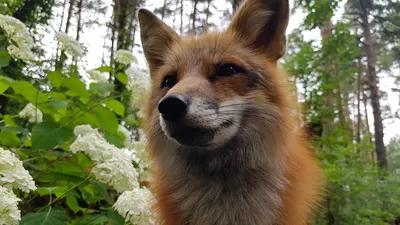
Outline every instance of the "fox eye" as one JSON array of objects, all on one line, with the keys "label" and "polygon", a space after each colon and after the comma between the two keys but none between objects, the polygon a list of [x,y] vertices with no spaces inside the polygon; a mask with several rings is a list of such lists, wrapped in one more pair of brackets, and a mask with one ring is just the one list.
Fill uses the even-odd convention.
[{"label": "fox eye", "polygon": [[244,71],[239,67],[233,64],[228,63],[230,64],[225,64],[221,66],[217,69],[216,76],[223,77],[227,77],[235,75]]},{"label": "fox eye", "polygon": [[166,88],[167,89],[171,88],[177,83],[177,79],[176,75],[172,74],[168,75],[163,79],[161,86],[162,89]]}]

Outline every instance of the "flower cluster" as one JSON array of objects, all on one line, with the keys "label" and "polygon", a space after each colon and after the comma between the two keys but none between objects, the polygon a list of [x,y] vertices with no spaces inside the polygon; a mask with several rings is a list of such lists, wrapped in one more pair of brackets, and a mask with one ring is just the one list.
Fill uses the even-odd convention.
[{"label": "flower cluster", "polygon": [[21,220],[21,216],[20,211],[17,206],[19,201],[21,201],[20,199],[16,197],[14,193],[8,189],[1,186],[0,187],[0,200],[1,198],[0,205],[0,224],[14,225],[18,224],[18,221]]},{"label": "flower cluster", "polygon": [[75,128],[74,133],[78,136],[70,148],[73,153],[83,152],[89,155],[96,163],[95,167],[92,169],[92,173],[101,181],[113,187],[116,191],[120,193],[124,191],[133,189],[139,187],[138,179],[138,175],[136,170],[133,166],[131,158],[127,157],[126,153],[113,145],[109,144],[99,132],[98,130],[93,128],[88,125],[80,125]]},{"label": "flower cluster", "polygon": [[29,192],[29,190],[36,190],[35,184],[33,180],[28,171],[24,168],[22,163],[11,151],[7,151],[0,148],[0,185],[7,188],[11,189],[16,188],[21,190],[25,192]]},{"label": "flower cluster", "polygon": [[43,121],[43,113],[34,106],[34,105],[30,103],[28,104],[27,104],[25,108],[19,113],[19,116],[22,118],[27,118],[29,122],[34,123],[39,123]]},{"label": "flower cluster", "polygon": [[108,81],[109,80],[105,77],[103,75],[100,71],[96,70],[88,70],[87,72],[90,76],[93,81],[97,83],[107,83]]},{"label": "flower cluster", "polygon": [[27,170],[23,166],[21,161],[17,158],[15,154],[10,151],[4,149],[0,147],[0,211],[0,224],[18,224],[18,222],[21,218],[20,213],[17,206],[20,199],[15,196],[12,189],[19,189],[24,192],[28,192],[36,189],[35,183]]},{"label": "flower cluster", "polygon": [[65,33],[61,32],[56,33],[56,37],[57,41],[61,44],[61,49],[68,53],[70,55],[74,57],[78,58],[83,55],[83,51],[81,47],[79,42],[71,37]]},{"label": "flower cluster", "polygon": [[[74,133],[77,137],[69,149],[74,153],[83,152],[89,155],[96,163],[91,172],[101,181],[112,186],[115,190],[121,194],[113,207],[129,221],[135,224],[155,224],[155,216],[152,212],[151,207],[154,201],[152,194],[148,189],[139,187],[138,177],[141,176],[141,180],[150,179],[146,161],[144,157],[144,142],[140,141],[132,141],[131,134],[123,125],[120,125],[118,131],[122,133],[126,138],[125,145],[126,149],[120,149],[108,143],[97,129],[93,128],[89,125],[81,125],[74,128]],[[131,163],[133,159],[139,167],[138,173]]]},{"label": "flower cluster", "polygon": [[125,217],[126,221],[130,221],[132,224],[145,225],[156,224],[155,216],[152,212],[152,206],[154,203],[154,199],[152,193],[148,189],[145,188],[141,189],[135,189],[130,191],[126,191],[120,195],[114,206],[118,213]]},{"label": "flower cluster", "polygon": [[145,97],[149,89],[149,81],[145,75],[142,71],[135,67],[130,67],[124,72],[127,74],[128,78],[128,88],[133,91],[132,96],[132,104],[137,108],[142,108],[143,102],[144,104]]},{"label": "flower cluster", "polygon": [[116,51],[116,61],[123,64],[129,64],[133,62],[136,62],[136,58],[135,57],[130,51],[121,49]]},{"label": "flower cluster", "polygon": [[34,44],[33,40],[29,32],[24,23],[17,19],[13,17],[5,15],[0,15],[0,26],[5,32],[11,44],[7,48],[7,50],[12,57],[16,59],[21,59],[25,61],[33,60],[33,54],[31,50]]}]

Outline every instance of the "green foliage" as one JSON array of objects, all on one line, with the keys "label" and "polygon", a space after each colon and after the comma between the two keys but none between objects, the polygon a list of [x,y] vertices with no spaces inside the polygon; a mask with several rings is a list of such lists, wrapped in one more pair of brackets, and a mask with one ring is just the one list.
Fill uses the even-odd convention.
[{"label": "green foliage", "polygon": [[[72,154],[70,146],[76,138],[73,131],[77,125],[88,124],[102,132],[109,143],[119,148],[124,148],[126,137],[118,131],[118,126],[126,120],[137,124],[135,111],[125,109],[126,105],[119,100],[121,96],[129,96],[133,93],[125,89],[116,93],[114,83],[92,83],[88,85],[83,81],[82,76],[74,66],[66,67],[62,70],[42,70],[40,65],[30,64],[31,68],[37,67],[44,79],[38,79],[30,77],[21,70],[25,65],[11,58],[6,50],[0,50],[0,97],[0,101],[8,102],[0,107],[5,113],[0,115],[0,147],[14,151],[24,163],[24,167],[29,170],[36,183],[37,190],[29,194],[16,193],[22,201],[19,207],[22,212],[21,225],[40,224],[44,225],[103,224],[125,224],[125,220],[112,207],[119,195],[106,184],[94,179],[91,170],[95,163],[83,153]],[[22,118],[19,114],[28,103],[39,109],[32,115],[38,123],[34,123],[27,118]],[[123,85],[127,84],[128,76],[121,70],[117,78]],[[105,66],[96,69],[103,72],[110,72],[115,70],[111,67]]]}]

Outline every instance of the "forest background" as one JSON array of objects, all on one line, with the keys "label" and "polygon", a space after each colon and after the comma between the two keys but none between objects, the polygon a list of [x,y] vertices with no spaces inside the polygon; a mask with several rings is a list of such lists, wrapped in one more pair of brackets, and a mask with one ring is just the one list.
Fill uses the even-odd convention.
[{"label": "forest background", "polygon": [[[195,34],[220,30],[227,26],[233,14],[240,4],[239,0],[0,0],[0,200],[0,224],[64,225],[81,224],[154,224],[154,216],[149,209],[152,202],[152,195],[146,188],[151,179],[148,169],[148,161],[143,151],[145,138],[139,127],[143,97],[148,89],[149,79],[140,41],[137,14],[139,8],[149,8],[182,35]],[[396,0],[291,0],[292,15],[288,30],[288,45],[287,54],[280,63],[295,84],[293,92],[303,107],[302,123],[313,136],[313,148],[322,164],[328,179],[328,196],[313,219],[315,225],[392,225],[400,223],[400,2]]]}]

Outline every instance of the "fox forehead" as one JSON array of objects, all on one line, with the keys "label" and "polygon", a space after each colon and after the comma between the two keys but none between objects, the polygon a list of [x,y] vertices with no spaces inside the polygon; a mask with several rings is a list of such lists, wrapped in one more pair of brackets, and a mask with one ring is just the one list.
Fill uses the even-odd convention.
[{"label": "fox forehead", "polygon": [[178,77],[193,73],[200,73],[209,76],[211,76],[215,69],[215,66],[228,63],[232,63],[246,70],[253,70],[257,68],[261,69],[267,63],[265,58],[245,47],[231,35],[224,33],[215,33],[213,34],[209,34],[198,37],[193,37],[183,38],[178,42],[174,43],[164,54],[164,62],[159,71],[163,75],[170,73],[177,73]]}]

